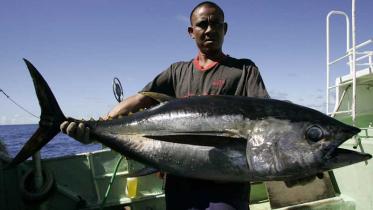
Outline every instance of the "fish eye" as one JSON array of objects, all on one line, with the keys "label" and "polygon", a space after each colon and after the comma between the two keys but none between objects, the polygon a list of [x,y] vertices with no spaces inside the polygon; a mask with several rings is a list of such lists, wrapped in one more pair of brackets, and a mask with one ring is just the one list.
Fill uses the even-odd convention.
[{"label": "fish eye", "polygon": [[324,133],[322,129],[318,126],[316,125],[314,125],[310,127],[306,130],[305,135],[305,137],[309,140],[313,142],[316,142],[324,138]]}]

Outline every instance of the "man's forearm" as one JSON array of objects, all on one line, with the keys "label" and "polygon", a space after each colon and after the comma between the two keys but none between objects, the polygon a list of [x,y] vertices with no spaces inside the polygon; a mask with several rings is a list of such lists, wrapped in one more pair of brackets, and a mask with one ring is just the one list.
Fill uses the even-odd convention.
[{"label": "man's forearm", "polygon": [[157,104],[157,102],[153,99],[149,97],[145,96],[141,94],[137,94],[127,98],[118,104],[108,113],[107,117],[116,117],[120,115],[127,115],[131,112],[137,112],[139,109],[144,108],[148,108],[152,106]]}]

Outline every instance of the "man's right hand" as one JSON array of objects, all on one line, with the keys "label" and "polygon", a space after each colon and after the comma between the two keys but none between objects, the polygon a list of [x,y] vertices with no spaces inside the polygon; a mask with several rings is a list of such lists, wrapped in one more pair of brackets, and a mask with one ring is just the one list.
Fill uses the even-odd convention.
[{"label": "man's right hand", "polygon": [[89,127],[86,127],[84,123],[79,123],[68,121],[64,121],[60,126],[60,130],[64,133],[75,139],[84,144],[88,144],[92,142],[89,137],[90,131]]},{"label": "man's right hand", "polygon": [[[150,97],[140,94],[136,94],[124,100],[118,104],[109,112],[107,116],[103,117],[104,120],[117,117],[121,115],[127,115],[131,112],[135,112],[142,108],[147,108],[159,103],[156,100]],[[77,140],[84,144],[90,143],[94,140],[89,139],[90,133],[90,128],[86,127],[84,123],[79,123],[68,121],[64,121],[60,126],[60,130],[64,133]]]}]

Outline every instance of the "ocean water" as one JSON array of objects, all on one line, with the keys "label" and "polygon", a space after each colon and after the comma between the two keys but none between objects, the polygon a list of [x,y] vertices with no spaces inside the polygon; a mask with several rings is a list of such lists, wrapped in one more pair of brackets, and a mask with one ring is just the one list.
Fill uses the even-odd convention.
[{"label": "ocean water", "polygon": [[[102,148],[102,144],[91,144],[85,145],[61,133],[57,134],[50,142],[41,149],[41,154],[42,158],[60,157],[63,156],[70,155],[98,150]],[[38,127],[38,125],[0,125],[0,140],[5,144],[10,155],[13,157],[18,153],[25,143],[32,135]]]}]

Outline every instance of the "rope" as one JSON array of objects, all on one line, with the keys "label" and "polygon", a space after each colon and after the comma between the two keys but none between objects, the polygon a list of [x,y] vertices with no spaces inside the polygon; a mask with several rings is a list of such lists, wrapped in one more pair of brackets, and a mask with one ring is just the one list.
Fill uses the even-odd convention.
[{"label": "rope", "polygon": [[29,114],[36,118],[40,119],[40,118],[29,111],[17,103],[12,99],[1,89],[0,88],[0,92],[1,92],[12,102],[17,106]]},{"label": "rope", "polygon": [[112,177],[109,184],[105,194],[105,196],[102,202],[100,209],[101,210],[103,209],[106,203],[106,201],[108,197],[109,193],[111,189],[111,187],[113,183],[116,176],[117,171],[121,162],[123,158],[123,156],[121,156],[117,163]]}]

